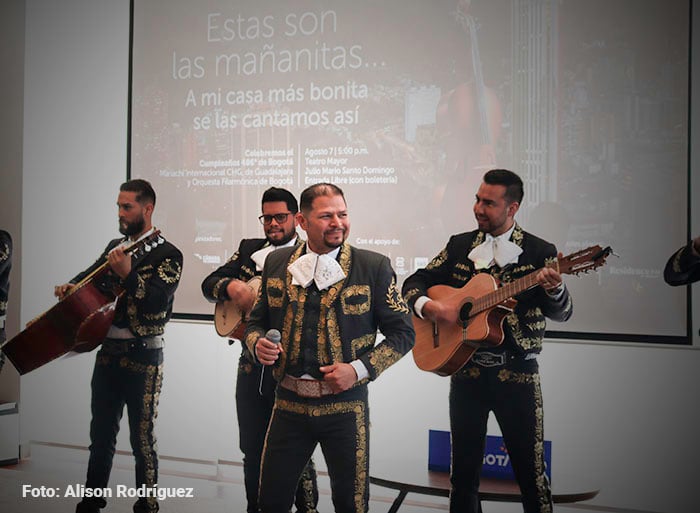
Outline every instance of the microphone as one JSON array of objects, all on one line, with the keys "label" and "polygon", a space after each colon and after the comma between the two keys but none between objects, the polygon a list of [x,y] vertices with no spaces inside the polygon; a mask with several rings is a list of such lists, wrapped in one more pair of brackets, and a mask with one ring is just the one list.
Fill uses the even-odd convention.
[{"label": "microphone", "polygon": [[[265,338],[278,345],[281,343],[281,334],[279,330],[275,329],[269,329],[266,333],[264,338]],[[259,393],[262,397],[263,393],[263,386],[265,370],[267,366],[263,365],[261,369],[261,373],[259,385]]]},{"label": "microphone", "polygon": [[271,329],[266,332],[265,337],[266,338],[272,342],[276,344],[280,344],[281,340],[281,334],[279,330],[275,329]]}]

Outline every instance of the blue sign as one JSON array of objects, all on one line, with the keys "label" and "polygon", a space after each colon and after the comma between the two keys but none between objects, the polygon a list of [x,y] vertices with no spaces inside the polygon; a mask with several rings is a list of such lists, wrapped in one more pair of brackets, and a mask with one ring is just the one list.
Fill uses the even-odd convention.
[{"label": "blue sign", "polygon": [[432,471],[449,472],[450,470],[451,446],[450,431],[429,430],[429,456],[428,469]]},{"label": "blue sign", "polygon": [[[481,474],[484,477],[515,480],[509,456],[502,437],[487,435],[486,444]],[[429,430],[429,459],[428,466],[429,470],[446,472],[450,472],[451,443],[449,431]],[[544,441],[545,472],[551,482],[552,479],[551,472],[551,441]]]}]

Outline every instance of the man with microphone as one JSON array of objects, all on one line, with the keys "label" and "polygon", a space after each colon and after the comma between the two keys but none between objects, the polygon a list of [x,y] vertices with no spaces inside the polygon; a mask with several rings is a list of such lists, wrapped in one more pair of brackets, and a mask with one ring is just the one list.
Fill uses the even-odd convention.
[{"label": "man with microphone", "polygon": [[[412,348],[415,336],[408,307],[403,300],[388,258],[380,254],[355,248],[345,242],[349,234],[350,221],[343,193],[336,185],[321,183],[302,191],[297,221],[307,233],[308,241],[300,247],[281,249],[271,254],[266,261],[258,300],[251,313],[244,342],[262,365],[273,367],[278,384],[262,461],[259,503],[261,513],[288,513],[299,476],[316,447],[320,443],[328,469],[335,511],[341,513],[367,512],[369,496],[369,426],[367,385]],[[376,344],[377,329],[386,337]]]},{"label": "man with microphone", "polygon": [[[233,300],[242,311],[249,312],[256,298],[255,291],[246,283],[253,277],[261,274],[267,256],[274,251],[286,247],[298,247],[302,241],[297,237],[295,216],[298,211],[297,199],[286,189],[272,187],[264,191],[262,199],[262,215],[258,217],[264,229],[265,238],[243,239],[231,259],[204,279],[201,286],[204,297],[211,302]],[[258,367],[246,347],[242,346],[237,375],[236,390],[236,404],[239,429],[239,446],[243,454],[243,465],[248,513],[258,513],[258,485],[260,470],[260,463],[265,434],[272,411],[276,383],[269,369]],[[316,477],[313,461],[309,460],[296,491],[295,504],[298,512],[315,513],[318,500]]]}]

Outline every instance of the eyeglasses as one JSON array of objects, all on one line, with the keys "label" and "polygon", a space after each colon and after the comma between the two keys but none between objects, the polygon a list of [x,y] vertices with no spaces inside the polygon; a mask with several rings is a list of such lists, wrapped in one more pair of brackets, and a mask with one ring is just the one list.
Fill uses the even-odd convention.
[{"label": "eyeglasses", "polygon": [[273,219],[279,224],[282,224],[286,222],[288,217],[292,212],[288,212],[286,213],[280,213],[272,215],[262,215],[258,217],[259,221],[264,225],[270,225]]}]

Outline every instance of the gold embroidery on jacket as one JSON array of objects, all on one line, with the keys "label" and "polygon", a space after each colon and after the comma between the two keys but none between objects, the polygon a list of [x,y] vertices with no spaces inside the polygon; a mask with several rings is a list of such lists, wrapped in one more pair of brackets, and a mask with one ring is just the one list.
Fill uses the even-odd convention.
[{"label": "gold embroidery on jacket", "polygon": [[142,274],[138,272],[136,277],[137,283],[136,290],[133,296],[139,299],[144,299],[146,294],[146,283],[147,277]]},{"label": "gold embroidery on jacket", "polygon": [[413,297],[419,294],[420,290],[417,288],[411,288],[413,289],[409,289],[403,297],[407,302],[413,299]]},{"label": "gold embroidery on jacket", "polygon": [[528,329],[534,332],[542,330],[545,330],[546,326],[546,324],[545,320],[540,320],[540,321],[532,323],[528,323],[525,325],[529,328]]},{"label": "gold embroidery on jacket", "polygon": [[178,262],[173,260],[167,257],[166,259],[162,261],[158,268],[157,272],[162,281],[168,284],[174,284],[178,282],[180,278],[181,274],[181,266]]},{"label": "gold embroidery on jacket", "polygon": [[533,338],[526,337],[522,332],[517,314],[512,312],[506,317],[506,321],[510,327],[514,338],[518,346],[519,346],[525,350],[541,347],[542,342],[541,337]]},{"label": "gold embroidery on jacket", "polygon": [[212,296],[216,298],[218,298],[222,297],[221,290],[220,290],[223,285],[230,281],[230,279],[228,278],[222,278],[215,283],[212,289]]},{"label": "gold embroidery on jacket", "polygon": [[429,270],[430,269],[437,268],[444,264],[447,259],[447,250],[445,247],[441,252],[428,263],[425,268]]},{"label": "gold embroidery on jacket", "polygon": [[534,307],[529,309],[523,314],[523,317],[530,318],[538,318],[542,317],[542,313],[540,308],[538,307]]},{"label": "gold embroidery on jacket", "polygon": [[386,295],[386,300],[389,307],[392,311],[409,314],[410,311],[397,285],[395,277],[392,277],[392,279]]},{"label": "gold embroidery on jacket", "polygon": [[268,305],[273,308],[280,308],[283,306],[284,296],[284,283],[282,279],[274,277],[270,277],[267,281],[267,285],[266,289],[267,299]]},{"label": "gold embroidery on jacket", "polygon": [[251,278],[255,275],[255,270],[245,265],[241,265],[241,277],[246,281]]},{"label": "gold embroidery on jacket", "polygon": [[161,311],[163,312],[155,313],[145,313],[144,316],[145,319],[153,321],[166,319],[167,315],[167,311]]},{"label": "gold embroidery on jacket", "polygon": [[369,285],[353,285],[344,289],[340,295],[340,298],[343,314],[348,315],[361,315],[369,312],[371,304],[371,290]]},{"label": "gold embroidery on jacket", "polygon": [[10,251],[9,244],[5,243],[0,251],[0,262],[4,262],[10,258]]},{"label": "gold embroidery on jacket", "polygon": [[374,346],[376,339],[376,333],[372,333],[370,334],[366,334],[351,341],[351,356],[353,360],[363,353],[368,349]]},{"label": "gold embroidery on jacket", "polygon": [[[332,362],[343,362],[342,343],[339,325],[338,323],[335,308],[328,311],[327,329],[330,339],[330,345]],[[327,352],[321,353],[320,350],[318,356],[320,362],[323,364],[332,363],[327,361]]]},{"label": "gold embroidery on jacket", "polygon": [[485,236],[484,232],[478,232],[473,241],[472,242],[470,250],[475,248],[485,241]]},{"label": "gold embroidery on jacket", "polygon": [[[319,320],[317,328],[317,339],[316,343],[317,359],[320,364],[323,365],[327,363],[328,354],[327,325],[329,315],[335,311],[331,310],[326,313],[323,306],[321,306],[320,311]],[[301,331],[301,324],[300,327],[298,331]]]},{"label": "gold embroidery on jacket", "polygon": [[524,264],[513,267],[508,274],[508,281],[511,281],[513,276],[518,277],[527,273],[535,270],[535,267],[531,264]]},{"label": "gold embroidery on jacket", "polygon": [[522,248],[524,233],[521,227],[516,223],[515,226],[514,230],[511,236],[511,239],[513,243]]},{"label": "gold embroidery on jacket", "polygon": [[387,345],[381,345],[376,347],[370,355],[369,361],[371,366],[373,367],[377,377],[390,366],[398,361],[403,355]]},{"label": "gold embroidery on jacket", "polygon": [[681,256],[683,249],[683,248],[680,250],[674,255],[672,263],[672,267],[674,272],[677,273],[682,273],[683,271],[682,267],[681,266]]},{"label": "gold embroidery on jacket", "polygon": [[453,279],[460,282],[460,284],[465,284],[470,278],[471,277],[463,274],[453,273],[452,275],[452,279]]},{"label": "gold embroidery on jacket", "polygon": [[[293,333],[290,333],[290,347],[288,353],[288,360],[291,365],[295,365],[299,360],[301,340],[301,333],[303,324],[305,304],[307,297],[307,289],[296,286],[292,286],[293,289],[298,289],[295,294],[296,298],[296,313],[292,314],[292,303],[288,306],[286,314],[294,316],[290,327],[293,328]],[[285,362],[281,362],[280,367],[285,368],[283,364]]]}]

